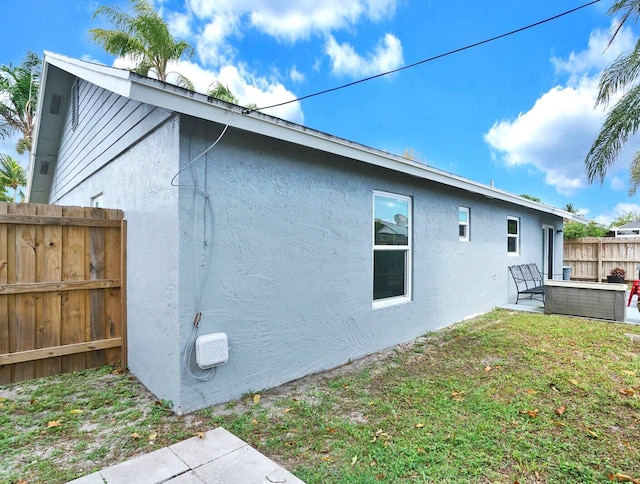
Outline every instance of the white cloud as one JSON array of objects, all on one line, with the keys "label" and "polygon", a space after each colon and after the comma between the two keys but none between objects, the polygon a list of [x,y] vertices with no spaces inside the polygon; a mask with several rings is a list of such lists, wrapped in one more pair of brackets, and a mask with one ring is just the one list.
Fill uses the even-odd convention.
[{"label": "white cloud", "polygon": [[609,42],[612,31],[608,32],[600,29],[593,31],[590,35],[587,49],[577,53],[572,51],[566,59],[556,57],[552,57],[551,61],[555,68],[556,74],[569,74],[569,83],[575,83],[584,75],[594,74],[599,75],[599,72],[611,64],[621,53],[633,48],[634,42],[633,32],[628,28],[623,28],[616,37],[613,43],[609,47]]},{"label": "white cloud", "polygon": [[289,70],[288,74],[290,79],[295,83],[301,83],[305,81],[306,79],[305,75],[299,71],[298,70],[295,65]]},{"label": "white cloud", "polygon": [[618,203],[613,209],[613,210],[597,216],[594,219],[595,222],[604,226],[609,227],[612,222],[621,215],[632,212],[640,213],[640,205],[631,203]]},{"label": "white cloud", "polygon": [[248,24],[252,27],[279,40],[293,42],[310,37],[315,34],[325,34],[333,30],[352,26],[363,18],[376,21],[393,14],[398,0],[325,0],[321,2],[314,0],[188,0],[187,5],[196,17],[207,22],[216,22],[218,17],[231,18],[236,20],[233,26],[236,33],[242,25]]},{"label": "white cloud", "polygon": [[179,39],[191,36],[192,27],[191,24],[191,17],[189,14],[185,13],[169,12],[167,23],[172,36],[175,38]]},{"label": "white cloud", "polygon": [[[484,136],[494,156],[509,166],[531,165],[545,174],[545,183],[555,187],[560,194],[569,196],[587,187],[584,159],[600,128],[605,113],[602,107],[594,108],[597,95],[599,74],[603,66],[608,65],[632,40],[630,29],[624,28],[619,32],[618,39],[609,50],[604,51],[610,35],[602,31],[595,31],[591,34],[587,50],[577,53],[573,52],[565,59],[551,58],[557,72],[569,75],[565,85],[556,86],[541,96],[527,112],[519,114],[516,119],[497,121]],[[610,176],[616,177],[616,172],[627,168],[632,153],[640,149],[640,141],[637,137],[630,140],[620,154],[618,163],[611,171]],[[613,187],[619,186],[619,179],[613,182]]]},{"label": "white cloud", "polygon": [[403,55],[402,46],[399,40],[391,34],[386,34],[384,38],[378,43],[373,52],[364,57],[360,56],[351,45],[347,43],[339,44],[333,36],[329,36],[325,46],[325,53],[331,58],[332,73],[339,75],[348,75],[354,77],[366,76],[380,73],[395,69],[399,67],[403,64]]},{"label": "white cloud", "polygon": [[[227,86],[239,100],[239,104],[244,106],[254,103],[259,107],[268,106],[294,100],[297,96],[286,88],[283,84],[276,80],[269,79],[251,72],[242,64],[236,65],[227,64],[216,71],[205,68],[190,61],[180,61],[169,64],[169,71],[178,72],[193,82],[195,91],[202,93],[206,93],[214,82],[218,81]],[[301,125],[305,121],[300,102],[293,102],[282,106],[260,111]],[[127,69],[134,65],[129,59],[118,58],[113,63],[114,67]]]}]

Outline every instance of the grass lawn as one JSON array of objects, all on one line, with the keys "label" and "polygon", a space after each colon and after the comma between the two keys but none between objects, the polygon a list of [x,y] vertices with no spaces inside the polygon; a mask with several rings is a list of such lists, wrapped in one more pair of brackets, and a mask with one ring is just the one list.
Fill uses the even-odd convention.
[{"label": "grass lawn", "polygon": [[640,483],[640,326],[498,310],[473,320],[427,335],[414,342],[344,366],[336,370],[178,418],[151,397],[131,375],[114,373],[108,368],[50,378],[0,388],[0,478],[0,482],[63,482],[221,425],[309,483],[496,482],[629,482]]}]

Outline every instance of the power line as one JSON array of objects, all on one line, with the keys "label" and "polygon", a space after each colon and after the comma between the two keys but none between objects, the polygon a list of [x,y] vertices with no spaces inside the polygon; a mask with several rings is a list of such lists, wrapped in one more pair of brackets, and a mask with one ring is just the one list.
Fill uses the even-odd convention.
[{"label": "power line", "polygon": [[429,62],[501,39],[552,21],[590,6],[602,0],[594,0],[590,2],[548,18],[508,32],[459,48],[410,64],[388,71],[364,78],[342,85],[313,93],[287,101],[263,107],[250,109],[248,108],[243,111],[243,115],[255,111],[259,111],[281,106],[307,99],[353,86],[368,81],[405,70]]}]

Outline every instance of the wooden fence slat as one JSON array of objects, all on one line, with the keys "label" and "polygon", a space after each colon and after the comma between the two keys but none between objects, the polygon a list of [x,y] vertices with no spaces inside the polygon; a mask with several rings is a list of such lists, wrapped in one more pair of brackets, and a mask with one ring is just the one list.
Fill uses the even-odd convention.
[{"label": "wooden fence slat", "polygon": [[[77,226],[64,226],[63,231],[63,258],[62,281],[77,281],[86,280],[85,274],[84,249],[84,228]],[[62,300],[62,320],[66,322],[61,331],[61,344],[65,345],[84,342],[85,298],[83,293],[75,291],[64,293]],[[62,358],[62,370],[66,372],[77,371],[85,368],[85,355],[70,355]],[[84,216],[84,210],[80,207],[64,207],[63,216],[78,218]]]},{"label": "wooden fence slat", "polygon": [[[43,250],[42,277],[37,280],[44,282],[60,281],[62,276],[62,227],[57,225],[45,225],[43,231],[43,241],[41,245]],[[42,318],[41,324],[43,327],[42,340],[38,347],[45,348],[60,346],[61,336],[61,291],[41,293],[43,305]],[[42,376],[55,375],[61,373],[61,357],[47,359],[42,361]],[[63,214],[60,206],[46,206],[39,209],[39,215],[55,216],[59,217]]]},{"label": "wooden fence slat", "polygon": [[67,355],[77,354],[112,348],[120,347],[122,343],[121,338],[109,338],[111,339],[100,340],[52,347],[48,347],[7,354],[0,354],[0,365],[5,365],[42,360],[54,360],[62,356]]},{"label": "wooden fence slat", "polygon": [[[121,227],[105,229],[105,251],[104,258],[105,264],[104,277],[110,279],[121,279]],[[120,290],[105,290],[104,311],[104,316],[105,338],[121,337],[121,331]],[[105,355],[107,364],[114,365],[121,362],[121,352],[119,348],[106,350]],[[112,218],[119,214],[113,213],[106,213],[107,217]]]},{"label": "wooden fence slat", "polygon": [[43,282],[19,284],[0,284],[0,294],[16,294],[42,292],[54,292],[80,290],[102,289],[117,288],[121,287],[121,281],[112,279],[104,279],[100,280],[79,281],[61,282]]},{"label": "wooden fence slat", "polygon": [[[30,225],[17,225],[15,233],[16,239],[16,251],[15,255],[16,273],[16,282],[35,282],[36,270],[36,247],[37,241],[35,227]],[[36,322],[35,294],[17,294],[15,298],[15,304],[16,344],[15,351],[29,350],[35,348]],[[35,378],[35,367],[33,362],[17,363],[14,368],[14,381],[21,381]],[[15,214],[28,215],[35,215],[36,207],[28,204],[18,204],[14,206]]]},{"label": "wooden fence slat", "polygon": [[[88,260],[87,275],[90,280],[105,279],[105,229],[101,227],[89,227],[85,232],[87,238],[85,238],[85,250],[88,250]],[[86,292],[88,313],[86,333],[86,340],[91,341],[105,338],[106,334],[105,328],[103,323],[105,320],[105,290]],[[91,367],[102,366],[106,365],[106,356],[104,351],[96,351],[87,355],[88,360],[87,365]],[[106,213],[100,209],[94,208],[85,208],[85,217],[93,219],[105,217]]]},{"label": "wooden fence slat", "polygon": [[[101,219],[95,219],[79,217],[53,217],[21,214],[19,215],[4,215],[0,212],[0,224],[35,225],[54,225],[65,226],[88,227],[112,227],[116,228],[120,226],[119,220]],[[37,206],[34,204],[19,204],[22,205]],[[82,208],[80,207],[67,207],[70,208]]]},{"label": "wooden fence slat", "polygon": [[[0,295],[0,354],[10,352],[9,342],[10,338],[9,327],[9,296]],[[7,284],[8,260],[7,225],[0,224],[0,284]],[[11,368],[7,366],[0,366],[0,385],[5,385],[11,383]],[[0,214],[6,214],[7,208],[6,204],[0,204]]]}]

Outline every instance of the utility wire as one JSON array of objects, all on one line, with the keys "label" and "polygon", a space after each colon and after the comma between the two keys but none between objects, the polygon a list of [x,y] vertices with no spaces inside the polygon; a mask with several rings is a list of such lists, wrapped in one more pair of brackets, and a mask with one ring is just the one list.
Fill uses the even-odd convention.
[{"label": "utility wire", "polygon": [[545,19],[511,31],[459,48],[410,64],[385,72],[361,79],[342,85],[317,92],[287,101],[263,107],[250,109],[248,108],[243,111],[243,115],[256,111],[264,110],[289,104],[353,86],[368,81],[398,72],[457,53],[510,36],[552,21],[590,6],[602,0],[594,0],[590,2]]}]

